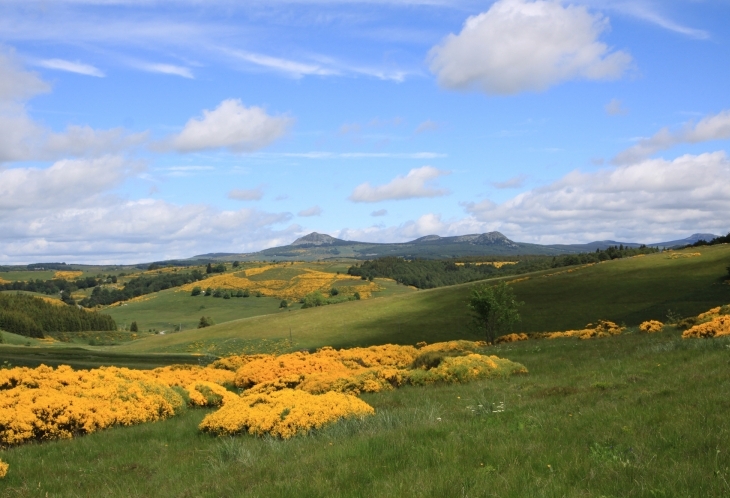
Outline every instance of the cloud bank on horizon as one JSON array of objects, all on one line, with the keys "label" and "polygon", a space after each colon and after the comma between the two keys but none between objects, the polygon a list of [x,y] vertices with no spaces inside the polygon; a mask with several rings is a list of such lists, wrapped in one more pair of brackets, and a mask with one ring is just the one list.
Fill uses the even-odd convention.
[{"label": "cloud bank on horizon", "polygon": [[730,40],[721,20],[730,14],[723,2],[685,3],[501,0],[480,7],[470,2],[373,0],[320,2],[303,0],[256,5],[211,2],[202,14],[193,3],[59,1],[49,8],[44,2],[11,0],[0,5],[0,264],[58,260],[70,262],[135,262],[185,257],[208,252],[248,252],[287,243],[312,230],[351,240],[395,243],[431,234],[446,236],[499,230],[514,240],[542,243],[568,243],[607,239],[644,242],[683,237],[695,232],[727,233],[730,208],[730,94],[730,68],[711,62],[724,59]]}]

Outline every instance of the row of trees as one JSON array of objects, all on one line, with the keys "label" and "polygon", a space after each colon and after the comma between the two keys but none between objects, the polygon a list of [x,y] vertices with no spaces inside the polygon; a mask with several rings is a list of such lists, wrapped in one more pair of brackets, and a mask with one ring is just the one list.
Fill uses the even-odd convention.
[{"label": "row of trees", "polygon": [[116,324],[111,316],[95,312],[91,312],[80,309],[75,306],[61,306],[50,303],[40,298],[23,294],[7,294],[0,294],[0,329],[21,335],[40,338],[44,337],[44,333],[53,332],[104,331],[116,330]]},{"label": "row of trees", "polygon": [[132,279],[123,285],[123,289],[109,288],[98,286],[93,289],[91,296],[85,298],[79,302],[82,306],[89,307],[93,307],[99,305],[109,305],[118,302],[124,301],[144,295],[202,280],[205,276],[197,269],[187,273],[163,273],[156,275],[142,275]]},{"label": "row of trees", "polygon": [[500,276],[515,275],[535,271],[604,261],[645,254],[657,253],[658,249],[645,246],[634,248],[620,246],[611,246],[604,250],[597,249],[596,252],[573,254],[557,256],[523,256],[514,264],[505,265],[498,268],[490,264],[477,264],[481,259],[475,257],[444,260],[430,260],[420,259],[408,260],[397,257],[385,257],[363,262],[348,269],[348,274],[367,279],[380,277],[393,279],[402,284],[409,285],[424,289],[470,282]]}]

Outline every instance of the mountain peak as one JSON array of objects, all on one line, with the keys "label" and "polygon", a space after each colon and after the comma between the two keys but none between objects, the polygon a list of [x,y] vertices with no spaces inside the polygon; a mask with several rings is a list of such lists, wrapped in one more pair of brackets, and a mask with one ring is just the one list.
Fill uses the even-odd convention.
[{"label": "mountain peak", "polygon": [[291,244],[292,246],[305,245],[312,246],[333,245],[345,242],[345,241],[333,237],[329,235],[313,232],[309,234],[304,236],[297,239]]}]

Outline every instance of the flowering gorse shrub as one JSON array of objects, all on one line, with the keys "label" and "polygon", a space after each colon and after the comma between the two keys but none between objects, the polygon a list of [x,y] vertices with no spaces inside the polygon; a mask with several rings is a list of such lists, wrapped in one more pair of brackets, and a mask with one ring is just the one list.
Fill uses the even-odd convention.
[{"label": "flowering gorse shrub", "polygon": [[599,320],[596,325],[588,323],[584,329],[576,330],[570,330],[563,332],[553,332],[534,334],[534,337],[552,339],[576,337],[582,339],[588,339],[610,337],[610,336],[619,335],[623,332],[624,328],[619,326],[613,322],[604,320]]},{"label": "flowering gorse shrub", "polygon": [[651,321],[646,321],[641,323],[639,327],[640,331],[647,333],[653,333],[660,332],[663,328],[663,323],[659,321],[653,320],[649,320]]},{"label": "flowering gorse shrub", "polygon": [[115,425],[128,425],[157,420],[174,415],[184,404],[182,396],[168,386],[149,378],[146,373],[125,368],[105,367],[88,371],[75,371],[66,365],[55,368],[41,366],[35,369],[23,367],[0,371],[0,445],[13,445],[32,440],[41,440],[71,438],[76,434],[86,434]]},{"label": "flowering gorse shrub", "polygon": [[729,336],[730,334],[730,316],[726,315],[722,315],[714,318],[707,322],[696,325],[683,332],[682,338],[707,338]]},{"label": "flowering gorse shrub", "polygon": [[9,468],[9,464],[0,460],[0,479],[4,478],[7,474]]},{"label": "flowering gorse shrub", "polygon": [[344,418],[365,416],[374,414],[374,409],[368,404],[352,395],[330,392],[319,395],[313,395],[303,391],[290,389],[283,389],[275,392],[246,394],[225,403],[221,409],[205,417],[199,426],[201,430],[221,435],[244,433],[259,435],[267,434],[283,438],[289,438],[299,433],[319,428],[328,423]]},{"label": "flowering gorse shrub", "polygon": [[[311,353],[240,355],[219,360],[206,367],[176,365],[145,371],[113,367],[74,371],[69,366],[0,369],[0,446],[9,446],[31,441],[69,438],[117,425],[129,425],[158,420],[172,416],[185,406],[221,407],[218,411],[207,416],[199,428],[217,434],[268,434],[285,438],[320,427],[324,424],[345,417],[373,414],[373,408],[354,396],[364,392],[376,392],[392,389],[405,384],[424,385],[438,383],[453,383],[526,372],[522,365],[498,357],[477,354],[478,350],[486,346],[484,342],[453,341],[428,345],[422,342],[418,347],[389,345],[337,350],[327,347]],[[240,395],[225,388],[233,385],[246,390]]]},{"label": "flowering gorse shrub", "polygon": [[498,344],[503,343],[515,342],[527,340],[529,339],[528,335],[523,333],[513,333],[498,337],[495,342]]}]

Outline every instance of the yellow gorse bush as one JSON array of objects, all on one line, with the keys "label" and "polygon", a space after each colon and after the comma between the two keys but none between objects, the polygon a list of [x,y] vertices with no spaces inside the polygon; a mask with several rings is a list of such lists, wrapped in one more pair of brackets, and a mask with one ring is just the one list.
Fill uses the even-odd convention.
[{"label": "yellow gorse bush", "polygon": [[171,416],[184,405],[182,396],[169,387],[148,377],[144,372],[123,368],[107,367],[86,371],[75,371],[66,365],[55,368],[41,366],[34,369],[24,367],[0,370],[0,445],[14,445],[30,440],[41,440],[70,438],[77,434],[86,434],[115,425],[128,425],[157,420]]},{"label": "yellow gorse bush", "polygon": [[570,330],[562,332],[551,332],[534,334],[535,337],[542,338],[552,339],[576,337],[580,339],[588,339],[608,337],[621,334],[625,329],[621,327],[613,322],[604,320],[599,320],[596,325],[591,324],[587,324],[584,329],[576,330]]},{"label": "yellow gorse bush", "polygon": [[642,332],[649,333],[653,333],[660,332],[663,328],[664,324],[662,322],[654,320],[646,321],[640,324],[639,328]]},{"label": "yellow gorse bush", "polygon": [[246,433],[257,435],[267,434],[288,439],[298,433],[320,428],[328,423],[344,418],[374,414],[374,408],[354,396],[335,392],[329,392],[319,395],[313,395],[303,391],[288,389],[284,389],[275,392],[246,394],[226,403],[220,410],[205,417],[199,426],[201,430],[223,435]]},{"label": "yellow gorse bush", "polygon": [[[341,418],[373,414],[374,409],[354,396],[363,392],[379,392],[406,384],[425,385],[440,382],[453,383],[526,372],[522,365],[498,357],[476,354],[485,342],[452,341],[428,345],[420,342],[418,347],[389,345],[337,350],[326,347],[312,353],[303,352],[278,355],[242,355],[221,359],[206,367],[176,365],[145,371],[113,367],[74,371],[69,366],[28,368],[24,367],[0,370],[0,446],[17,445],[28,441],[69,438],[117,425],[129,425],[158,420],[172,416],[185,405],[219,407],[218,411],[206,416],[199,429],[218,434],[250,433],[272,435],[287,438]],[[240,395],[226,389],[233,384],[246,390]]]},{"label": "yellow gorse bush", "polygon": [[684,338],[710,338],[715,337],[730,336],[730,316],[726,315],[722,315],[714,318],[709,321],[692,327],[685,331],[682,336]]},{"label": "yellow gorse bush", "polygon": [[7,474],[9,468],[9,464],[0,460],[0,479],[4,478]]},{"label": "yellow gorse bush", "polygon": [[530,339],[528,335],[524,333],[512,333],[497,338],[495,342],[499,344],[500,343],[505,343],[522,341]]}]

